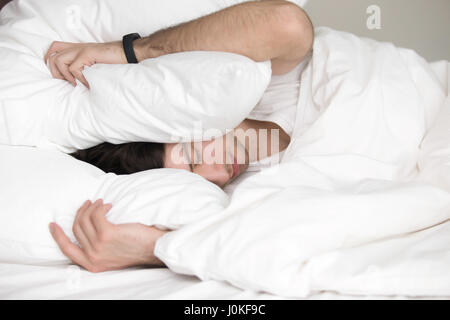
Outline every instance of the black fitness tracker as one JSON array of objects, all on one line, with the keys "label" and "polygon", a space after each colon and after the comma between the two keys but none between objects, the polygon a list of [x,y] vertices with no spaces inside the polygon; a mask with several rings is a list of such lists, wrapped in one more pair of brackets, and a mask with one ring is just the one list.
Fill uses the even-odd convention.
[{"label": "black fitness tracker", "polygon": [[133,41],[141,38],[139,34],[137,33],[131,33],[124,36],[123,37],[122,42],[125,55],[128,62],[129,63],[138,63],[133,46]]}]

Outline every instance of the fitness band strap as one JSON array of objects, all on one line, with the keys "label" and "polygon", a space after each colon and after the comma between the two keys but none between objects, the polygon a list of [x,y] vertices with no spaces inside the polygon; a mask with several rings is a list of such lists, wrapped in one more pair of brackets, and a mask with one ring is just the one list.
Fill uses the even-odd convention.
[{"label": "fitness band strap", "polygon": [[131,33],[124,36],[123,37],[122,42],[125,55],[128,62],[129,63],[138,63],[133,46],[133,41],[137,39],[139,39],[142,37],[137,33]]}]

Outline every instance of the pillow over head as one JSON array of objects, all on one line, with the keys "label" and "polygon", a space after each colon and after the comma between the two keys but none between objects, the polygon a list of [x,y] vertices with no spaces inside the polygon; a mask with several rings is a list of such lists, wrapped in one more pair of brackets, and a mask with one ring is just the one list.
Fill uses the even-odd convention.
[{"label": "pillow over head", "polygon": [[231,53],[222,52],[194,51],[166,55],[153,59],[147,59],[138,64],[127,65],[121,64],[114,65],[96,64],[83,72],[91,87],[88,91],[81,83],[76,87],[69,98],[60,96],[55,100],[54,109],[48,114],[45,135],[51,142],[61,146],[84,149],[105,141],[118,144],[133,141],[169,142],[206,140],[226,134],[226,129],[233,129],[249,114],[263,94],[270,79],[270,61],[258,64],[246,57]]},{"label": "pillow over head", "polygon": [[[52,78],[50,73],[43,61],[43,57],[52,41],[91,42],[103,42],[121,39],[124,34],[134,32],[146,35],[163,28],[208,14],[243,1],[204,0],[191,2],[177,0],[151,1],[133,0],[125,2],[120,0],[103,1],[97,0],[26,0],[9,3],[0,13],[0,87],[3,105],[0,120],[0,143],[13,145],[54,146],[66,152],[70,152],[77,148],[86,148],[103,141],[117,142],[141,140],[144,134],[147,141],[167,141],[168,136],[172,140],[173,127],[161,125],[171,119],[160,118],[155,124],[154,118],[147,115],[161,109],[160,103],[164,101],[164,108],[177,112],[179,123],[188,123],[192,117],[192,108],[195,115],[208,114],[200,119],[204,128],[215,127],[223,132],[229,126],[237,125],[258,102],[269,82],[271,73],[270,62],[256,63],[243,56],[223,53],[205,54],[201,60],[197,52],[184,52],[176,59],[187,59],[177,65],[183,65],[202,60],[204,70],[199,70],[193,63],[190,67],[191,73],[183,73],[178,69],[164,69],[171,58],[167,57],[137,66],[125,65],[116,69],[111,65],[95,66],[90,73],[93,87],[103,90],[108,83],[99,81],[104,85],[96,85],[96,80],[115,74],[116,80],[127,77],[127,82],[115,82],[120,88],[119,92],[128,92],[127,96],[120,96],[123,102],[115,104],[133,112],[138,108],[148,107],[146,116],[137,123],[135,119],[121,123],[122,119],[108,119],[109,123],[102,123],[101,112],[88,114],[90,123],[85,122],[87,115],[76,109],[79,105],[103,110],[109,106],[100,105],[105,102],[79,88],[74,88],[67,82]],[[152,105],[142,91],[135,90],[129,80],[133,76],[125,75],[127,70],[140,73],[135,78],[146,79],[150,70],[158,69],[161,73],[149,80],[148,86],[160,92],[158,105]],[[186,127],[175,134],[175,138],[191,139],[195,129]],[[152,131],[142,133],[142,122],[157,127],[157,135]],[[96,130],[99,124],[104,128],[109,125],[109,131]],[[195,84],[197,90],[186,87],[186,83]],[[216,74],[223,74],[220,83]],[[160,82],[168,77],[172,81]],[[209,90],[201,91],[202,85]],[[110,136],[114,130],[121,131]],[[220,84],[212,89],[213,83]],[[174,94],[174,86],[179,90]],[[119,89],[111,86],[109,90]],[[198,102],[192,107],[192,101]],[[222,118],[228,121],[216,121]],[[172,105],[174,99],[178,102]]]}]

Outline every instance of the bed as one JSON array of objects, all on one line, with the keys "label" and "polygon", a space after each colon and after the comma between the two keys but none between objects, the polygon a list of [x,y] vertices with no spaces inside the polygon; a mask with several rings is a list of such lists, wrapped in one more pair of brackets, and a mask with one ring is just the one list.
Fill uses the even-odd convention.
[{"label": "bed", "polygon": [[[95,274],[90,273],[75,266],[44,267],[28,265],[0,264],[0,293],[1,299],[31,299],[94,300],[98,299],[139,300],[239,300],[285,300],[290,298],[256,291],[240,289],[225,282],[212,280],[208,281],[201,281],[196,277],[176,274],[166,268],[156,269],[148,269],[134,268],[126,270]],[[411,297],[399,295],[394,296],[341,294],[333,291],[326,291],[313,294],[301,300],[375,300],[388,299],[393,300],[416,299],[449,299],[444,296],[419,296]]]},{"label": "bed", "polygon": [[[249,171],[222,192],[191,176],[173,175],[174,179],[196,186],[207,195],[200,209],[193,204],[184,208],[186,215],[175,223],[162,214],[151,217],[135,208],[136,220],[175,227],[176,231],[169,233],[158,242],[155,253],[169,268],[138,268],[94,274],[68,263],[54,245],[50,249],[48,233],[43,231],[35,217],[26,216],[30,223],[22,235],[16,221],[3,226],[0,242],[0,298],[5,299],[391,299],[448,299],[450,295],[450,149],[449,61],[442,61],[429,64],[412,51],[326,28],[319,28],[316,32],[314,55],[302,75],[294,137],[280,165],[260,175]],[[0,128],[3,194],[4,200],[14,198],[20,190],[28,201],[12,206],[6,201],[1,202],[3,212],[22,214],[33,209],[50,219],[58,216],[57,210],[39,199],[39,193],[50,189],[62,198],[64,181],[51,174],[50,166],[64,172],[65,165],[73,165],[74,175],[81,181],[65,210],[73,209],[84,196],[101,195],[119,202],[125,210],[130,197],[149,196],[159,185],[151,186],[151,181],[159,173],[143,174],[138,177],[113,177],[75,163],[65,153],[74,137],[59,130],[42,130],[45,118],[25,119],[24,114],[11,112],[16,106],[37,115],[28,102],[47,98],[31,93],[21,101],[20,94],[29,90],[27,83],[20,84],[22,92],[14,91],[4,77],[0,87],[3,111],[0,123],[9,125]],[[255,88],[264,87],[265,64],[246,68],[246,74],[255,74]],[[34,182],[42,178],[25,164],[30,158],[42,172],[50,174],[46,186]],[[86,135],[76,143],[94,143],[93,135]],[[46,245],[40,248],[32,243],[34,234]],[[28,239],[27,247],[17,242],[17,234]],[[9,156],[17,152],[29,154],[18,159]],[[110,219],[120,222],[123,218],[114,212]],[[33,124],[32,129],[24,133],[23,123]],[[55,128],[60,128],[65,121],[54,121]],[[16,26],[27,28],[26,18]],[[68,231],[72,221],[63,217]],[[41,54],[44,46],[30,49]],[[28,0],[29,10],[34,10],[33,1]],[[58,158],[58,167],[48,161]],[[172,210],[161,205],[160,212]],[[67,88],[58,87],[62,95]],[[16,185],[16,180],[28,182]],[[8,14],[15,13],[12,5]],[[224,238],[232,244],[225,246]]]}]

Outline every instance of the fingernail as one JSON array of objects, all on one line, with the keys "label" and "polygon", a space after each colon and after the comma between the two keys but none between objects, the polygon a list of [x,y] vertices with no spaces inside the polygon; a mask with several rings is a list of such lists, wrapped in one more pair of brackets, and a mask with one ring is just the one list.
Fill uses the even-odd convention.
[{"label": "fingernail", "polygon": [[55,226],[53,222],[49,224],[49,229],[51,233],[53,233],[55,228]]}]

